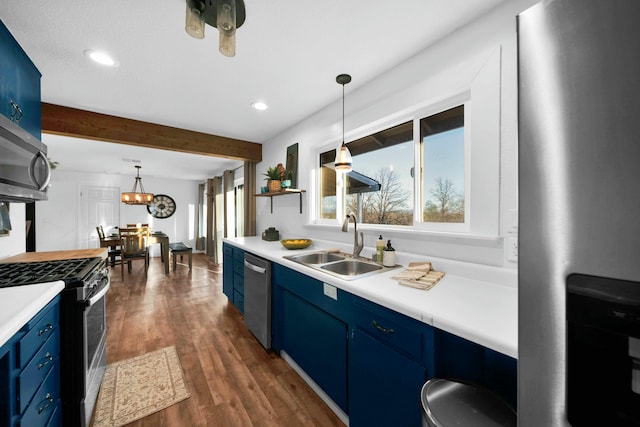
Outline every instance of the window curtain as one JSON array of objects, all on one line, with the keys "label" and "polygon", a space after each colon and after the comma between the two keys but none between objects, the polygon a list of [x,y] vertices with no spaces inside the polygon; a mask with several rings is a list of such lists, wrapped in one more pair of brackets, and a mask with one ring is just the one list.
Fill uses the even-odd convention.
[{"label": "window curtain", "polygon": [[235,237],[235,205],[234,182],[234,170],[226,170],[223,175],[224,194],[223,201],[224,213],[223,211],[224,231],[224,237]]},{"label": "window curtain", "polygon": [[196,236],[195,249],[201,251],[205,251],[206,220],[205,213],[207,212],[206,205],[205,194],[206,184],[199,184],[198,189],[198,203],[196,215],[197,215],[196,222]]},{"label": "window curtain", "polygon": [[256,189],[256,162],[245,162],[244,167],[244,236],[256,236],[256,197],[253,196],[257,194]]},{"label": "window curtain", "polygon": [[208,190],[207,195],[207,236],[206,241],[207,255],[212,258],[214,263],[219,264],[222,259],[222,239],[224,235],[224,220],[223,181],[223,177],[219,176],[208,180],[207,185]]}]

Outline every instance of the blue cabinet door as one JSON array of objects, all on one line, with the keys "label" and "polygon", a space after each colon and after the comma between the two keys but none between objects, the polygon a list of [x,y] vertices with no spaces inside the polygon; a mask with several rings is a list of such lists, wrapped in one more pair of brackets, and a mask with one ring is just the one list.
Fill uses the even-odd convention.
[{"label": "blue cabinet door", "polygon": [[517,360],[509,356],[494,351],[483,346],[442,330],[436,329],[435,340],[436,355],[435,372],[436,377],[453,379],[471,383],[481,386],[497,394],[515,409],[517,405]]},{"label": "blue cabinet door", "polygon": [[[41,100],[40,73],[1,21],[0,22],[0,113],[7,117],[15,119],[19,118],[19,121],[13,120],[39,140],[41,139]],[[19,113],[12,103],[19,106]]]},{"label": "blue cabinet door", "polygon": [[350,427],[369,426],[405,426],[420,427],[421,421],[420,390],[426,379],[426,369],[418,363],[356,328],[351,331],[349,343],[349,423]]},{"label": "blue cabinet door", "polygon": [[232,303],[233,301],[233,275],[234,277],[233,268],[233,248],[225,243],[223,245],[223,292]]},{"label": "blue cabinet door", "polygon": [[282,348],[322,389],[342,410],[347,411],[347,327],[345,323],[288,291],[284,290],[282,296],[281,340]]}]

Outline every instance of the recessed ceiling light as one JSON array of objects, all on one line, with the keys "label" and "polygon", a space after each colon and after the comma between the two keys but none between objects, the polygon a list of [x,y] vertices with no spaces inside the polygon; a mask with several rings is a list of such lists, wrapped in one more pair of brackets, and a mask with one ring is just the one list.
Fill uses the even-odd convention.
[{"label": "recessed ceiling light", "polygon": [[108,54],[102,51],[88,50],[84,50],[84,54],[95,62],[99,64],[104,66],[113,67],[117,66],[117,62]]},{"label": "recessed ceiling light", "polygon": [[262,111],[267,109],[268,107],[266,103],[258,101],[251,104],[251,105],[254,109]]}]

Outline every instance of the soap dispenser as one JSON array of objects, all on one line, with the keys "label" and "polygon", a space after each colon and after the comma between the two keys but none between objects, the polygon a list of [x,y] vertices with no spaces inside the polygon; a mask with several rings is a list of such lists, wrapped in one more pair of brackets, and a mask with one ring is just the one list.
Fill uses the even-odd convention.
[{"label": "soap dispenser", "polygon": [[394,267],[395,265],[395,249],[391,246],[391,242],[392,241],[388,240],[387,245],[384,249],[383,254],[383,266],[388,267]]},{"label": "soap dispenser", "polygon": [[381,235],[380,235],[378,240],[376,242],[376,256],[375,260],[377,263],[381,264],[383,263],[383,259],[385,244],[383,239]]}]

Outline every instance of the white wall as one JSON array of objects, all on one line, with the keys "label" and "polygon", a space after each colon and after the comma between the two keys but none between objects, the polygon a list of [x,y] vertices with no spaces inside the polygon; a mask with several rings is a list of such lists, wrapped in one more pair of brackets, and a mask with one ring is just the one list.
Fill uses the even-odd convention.
[{"label": "white wall", "polygon": [[[516,15],[535,3],[535,0],[519,0],[506,2],[480,19],[443,39],[356,90],[346,92],[346,132],[390,117],[399,112],[437,101],[429,88],[437,87],[438,80],[459,78],[465,71],[465,64],[473,62],[475,58],[500,47],[503,53],[500,71],[500,200],[499,237],[494,239],[470,239],[430,233],[411,233],[382,230],[383,238],[392,240],[397,251],[448,258],[515,269],[517,264],[505,260],[502,240],[512,223],[510,210],[517,209],[517,54]],[[310,190],[303,198],[303,214],[299,214],[298,196],[290,195],[274,198],[272,215],[268,198],[257,198],[257,233],[273,225],[286,237],[298,236],[334,240],[347,243],[352,242],[352,233],[342,233],[339,226],[319,226],[310,224],[310,203],[314,182],[311,172],[317,167],[317,150],[332,143],[336,148],[341,138],[341,88],[336,84],[337,101],[267,142],[263,148],[263,161],[257,167],[258,177],[257,186],[265,185],[261,174],[269,167],[285,161],[286,146],[298,142],[299,146],[299,188]],[[365,247],[372,248],[380,231],[365,226]],[[337,71],[349,73],[348,69],[338,66]]]},{"label": "white wall", "polygon": [[[64,171],[64,164],[53,172],[47,201],[37,202],[36,209],[36,248],[38,252],[45,251],[75,249],[79,248],[78,239],[78,219],[80,192],[80,185],[117,187],[129,191],[133,184],[133,176],[68,172]],[[198,181],[193,181],[157,178],[143,175],[143,183],[147,191],[170,195],[176,202],[177,208],[175,213],[167,219],[159,219],[151,217],[144,206],[120,205],[120,225],[127,223],[150,223],[154,230],[163,231],[168,234],[170,242],[181,241],[195,248],[195,216],[198,197]],[[9,237],[0,238],[0,258],[25,252],[25,211],[24,204],[12,203],[10,208],[13,230]],[[151,256],[159,256],[159,248],[153,246]]]}]

